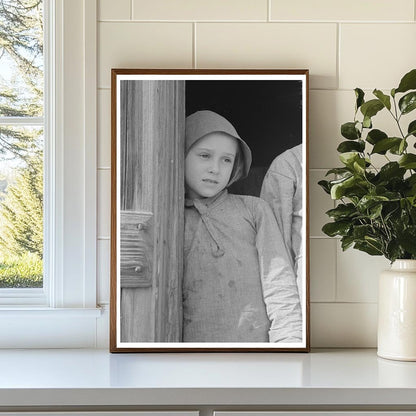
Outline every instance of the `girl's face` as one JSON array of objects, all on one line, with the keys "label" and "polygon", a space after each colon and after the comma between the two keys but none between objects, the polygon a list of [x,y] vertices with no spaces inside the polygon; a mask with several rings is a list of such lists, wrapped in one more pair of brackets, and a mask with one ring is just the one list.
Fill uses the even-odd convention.
[{"label": "girl's face", "polygon": [[222,191],[227,185],[230,179],[238,147],[236,139],[224,133],[210,133],[192,145],[185,159],[185,180],[187,196],[191,199],[211,197]]}]

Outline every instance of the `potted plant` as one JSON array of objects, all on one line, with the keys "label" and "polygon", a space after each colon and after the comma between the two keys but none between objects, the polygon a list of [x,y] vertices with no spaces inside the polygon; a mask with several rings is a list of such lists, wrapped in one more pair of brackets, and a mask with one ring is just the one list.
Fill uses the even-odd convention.
[{"label": "potted plant", "polygon": [[[366,101],[364,91],[359,88],[355,89],[356,98],[354,119],[341,125],[341,134],[345,140],[340,143],[337,149],[342,166],[329,170],[326,175],[334,174],[336,179],[319,181],[319,185],[338,203],[336,207],[326,212],[333,221],[324,225],[322,231],[330,237],[340,236],[342,249],[354,248],[372,255],[382,255],[391,261],[391,269],[382,273],[380,277],[379,293],[378,353],[381,357],[403,360],[416,360],[416,156],[415,152],[416,120],[409,121],[408,114],[416,109],[416,68],[403,76],[398,87],[392,89],[388,95],[380,90],[374,89],[372,98]],[[373,117],[381,111],[388,112],[395,122],[395,132],[385,132],[373,126]],[[374,161],[381,156],[386,162],[381,166]]]}]

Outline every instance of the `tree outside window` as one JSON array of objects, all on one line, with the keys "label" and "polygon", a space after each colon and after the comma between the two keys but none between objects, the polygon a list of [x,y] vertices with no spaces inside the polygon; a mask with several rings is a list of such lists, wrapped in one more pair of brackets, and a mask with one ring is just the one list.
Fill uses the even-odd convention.
[{"label": "tree outside window", "polygon": [[39,0],[0,0],[0,288],[35,288],[43,286],[43,189],[44,106],[43,93],[44,88],[43,19],[43,2]]}]

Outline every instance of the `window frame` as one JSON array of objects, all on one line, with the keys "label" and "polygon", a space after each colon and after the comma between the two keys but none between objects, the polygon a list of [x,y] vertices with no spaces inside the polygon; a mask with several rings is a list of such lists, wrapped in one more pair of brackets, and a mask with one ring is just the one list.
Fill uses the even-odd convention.
[{"label": "window frame", "polygon": [[45,137],[54,137],[54,140],[45,140],[45,192],[44,219],[45,252],[44,267],[45,282],[43,289],[6,289],[0,296],[0,333],[4,334],[0,341],[0,347],[94,347],[97,343],[97,319],[101,313],[96,304],[96,145],[96,42],[97,0],[44,0],[45,26],[45,69],[45,103]]},{"label": "window frame", "polygon": [[[48,66],[47,61],[50,61],[49,38],[51,31],[49,27],[51,20],[49,17],[53,0],[43,0],[44,28],[44,66],[45,70],[44,77],[44,97],[43,102],[44,112],[43,116],[26,117],[0,116],[0,124],[15,127],[30,127],[28,126],[41,127],[44,129],[44,138],[48,135],[47,111],[49,99],[51,93],[47,70]],[[0,307],[7,305],[20,306],[46,306],[49,302],[48,290],[49,284],[49,275],[50,275],[48,262],[43,260],[43,288],[28,288],[20,289],[12,288],[0,289]],[[44,168],[47,167],[46,161],[47,149],[44,149]],[[45,231],[44,227],[43,237],[44,243],[48,243]],[[48,220],[45,214],[45,207],[43,214],[44,225]],[[44,174],[44,196],[45,194],[45,176]]]}]

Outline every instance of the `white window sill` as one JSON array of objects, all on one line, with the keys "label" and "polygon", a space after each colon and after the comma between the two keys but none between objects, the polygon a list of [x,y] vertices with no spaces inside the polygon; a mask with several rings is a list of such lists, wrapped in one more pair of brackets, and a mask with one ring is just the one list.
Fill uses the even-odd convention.
[{"label": "white window sill", "polygon": [[0,320],[6,316],[25,317],[34,317],[32,318],[47,317],[78,317],[88,318],[92,317],[95,318],[99,318],[102,312],[101,308],[50,308],[44,307],[22,306],[17,307],[7,306],[0,306]]},{"label": "white window sill", "polygon": [[98,322],[103,321],[102,316],[105,309],[97,308],[56,308],[34,307],[12,307],[2,306],[0,309],[0,348],[95,348],[98,344],[98,330],[99,326]]}]

